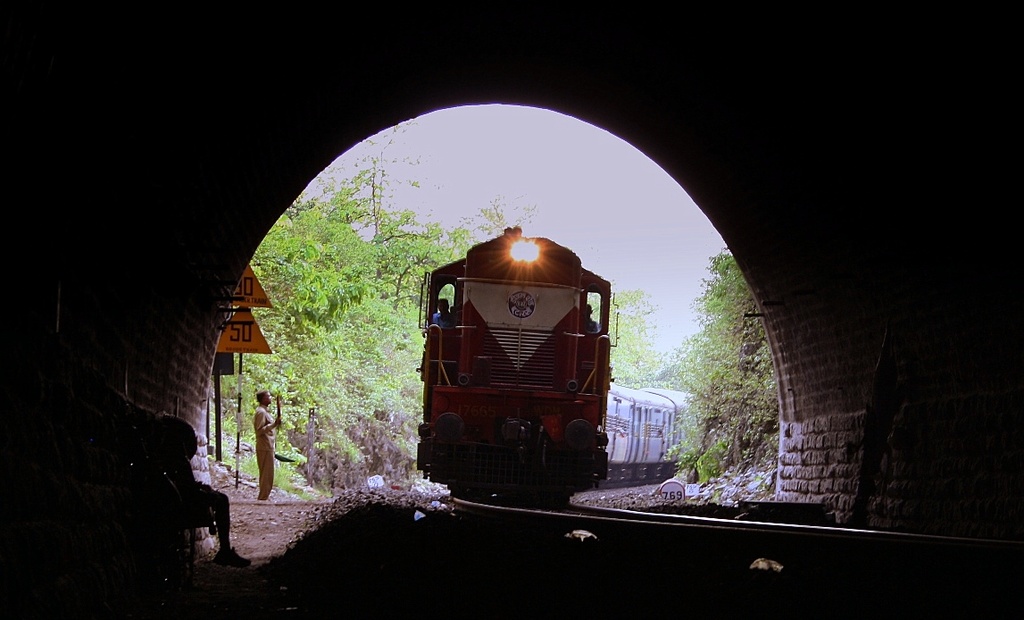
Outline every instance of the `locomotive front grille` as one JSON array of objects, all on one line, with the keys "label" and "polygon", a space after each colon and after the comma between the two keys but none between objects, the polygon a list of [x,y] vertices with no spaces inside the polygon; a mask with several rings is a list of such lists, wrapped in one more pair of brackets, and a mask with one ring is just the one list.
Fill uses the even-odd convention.
[{"label": "locomotive front grille", "polygon": [[445,482],[456,481],[461,485],[482,489],[491,488],[514,487],[524,489],[559,489],[566,488],[583,489],[592,486],[596,464],[593,452],[551,451],[546,453],[543,458],[532,452],[527,457],[511,448],[481,444],[467,445],[453,445],[434,446],[431,460],[431,479]]},{"label": "locomotive front grille", "polygon": [[483,346],[483,354],[492,358],[491,375],[491,383],[518,386],[527,386],[554,389],[555,339],[550,331],[523,330],[507,328],[493,328],[485,338]]}]

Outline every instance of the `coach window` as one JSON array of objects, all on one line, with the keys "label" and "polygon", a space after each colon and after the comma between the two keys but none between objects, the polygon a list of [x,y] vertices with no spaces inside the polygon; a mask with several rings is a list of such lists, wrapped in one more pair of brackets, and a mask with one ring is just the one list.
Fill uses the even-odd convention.
[{"label": "coach window", "polygon": [[587,290],[586,305],[583,311],[583,320],[584,330],[588,333],[597,333],[601,332],[602,300],[600,293],[595,290]]}]

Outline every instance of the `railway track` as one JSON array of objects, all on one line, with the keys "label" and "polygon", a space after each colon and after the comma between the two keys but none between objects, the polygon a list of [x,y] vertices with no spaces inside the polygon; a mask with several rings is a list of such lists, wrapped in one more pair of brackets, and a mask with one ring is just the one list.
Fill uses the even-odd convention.
[{"label": "railway track", "polygon": [[517,537],[558,541],[553,545],[581,553],[601,568],[601,579],[612,580],[627,573],[647,576],[640,580],[645,591],[685,592],[695,585],[702,595],[721,596],[725,605],[731,600],[748,602],[763,594],[766,601],[792,599],[791,604],[819,609],[812,617],[888,616],[897,613],[933,613],[943,617],[989,614],[993,617],[1020,617],[1017,590],[1024,577],[1024,542],[934,536],[809,525],[735,520],[577,506],[558,511],[542,511],[455,501],[455,510],[469,518],[487,520]]},{"label": "railway track", "polygon": [[780,537],[792,542],[800,539],[815,540],[851,541],[857,544],[885,545],[894,548],[933,548],[951,551],[960,549],[981,553],[989,552],[1024,559],[1024,541],[1014,541],[926,535],[909,533],[751,520],[734,520],[659,512],[647,512],[571,504],[562,510],[543,510],[487,504],[456,499],[453,505],[461,513],[510,520],[530,520],[538,523],[549,522],[561,525],[590,526],[596,529],[612,527],[636,527],[669,533],[674,528],[694,528],[706,534],[729,532],[735,535],[745,533],[767,538]]}]

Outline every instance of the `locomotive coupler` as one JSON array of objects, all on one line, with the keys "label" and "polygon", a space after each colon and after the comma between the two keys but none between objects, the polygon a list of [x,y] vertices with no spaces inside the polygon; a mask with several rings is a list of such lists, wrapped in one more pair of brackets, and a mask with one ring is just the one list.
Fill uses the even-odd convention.
[{"label": "locomotive coupler", "polygon": [[531,430],[531,422],[518,418],[509,417],[505,419],[501,427],[501,435],[503,440],[508,444],[521,443],[529,438]]}]

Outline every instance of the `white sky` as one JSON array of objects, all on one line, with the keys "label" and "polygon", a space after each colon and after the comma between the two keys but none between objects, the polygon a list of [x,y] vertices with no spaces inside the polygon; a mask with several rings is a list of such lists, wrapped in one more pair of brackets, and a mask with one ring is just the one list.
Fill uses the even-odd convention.
[{"label": "white sky", "polygon": [[[532,222],[524,225],[524,235],[547,237],[576,251],[585,267],[611,281],[615,290],[639,289],[645,291],[657,311],[654,318],[657,351],[669,352],[698,330],[691,304],[698,297],[710,258],[725,249],[724,241],[682,188],[657,165],[632,146],[608,132],[568,116],[541,109],[501,105],[450,108],[416,118],[385,152],[387,160],[411,158],[420,162],[406,172],[391,170],[393,181],[403,177],[421,182],[419,188],[395,185],[395,207],[410,209],[429,219],[457,225],[463,217],[473,216],[497,198],[510,207],[537,206]],[[355,171],[355,163],[366,154],[364,143],[343,154],[330,168],[350,177]],[[391,130],[372,138],[380,143]]]}]

